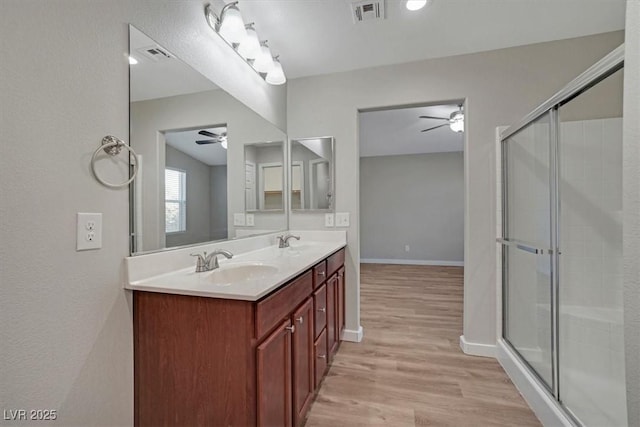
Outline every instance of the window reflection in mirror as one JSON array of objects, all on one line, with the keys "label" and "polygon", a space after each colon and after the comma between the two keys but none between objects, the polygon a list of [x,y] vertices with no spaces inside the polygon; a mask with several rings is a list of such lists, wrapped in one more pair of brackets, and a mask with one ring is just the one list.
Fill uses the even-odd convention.
[{"label": "window reflection in mirror", "polygon": [[284,197],[285,193],[284,178],[284,160],[283,141],[272,142],[244,144],[245,168],[245,208],[246,212],[265,211],[276,211],[284,209]]},{"label": "window reflection in mirror", "polygon": [[290,175],[291,179],[291,210],[332,211],[334,207],[334,178],[333,174],[334,168],[334,137],[320,137],[318,138],[305,138],[292,140],[290,149],[291,167]]},{"label": "window reflection in mirror", "polygon": [[[283,168],[283,145],[286,135],[278,128],[176,57],[169,51],[135,28],[130,25],[130,56],[136,60],[130,62],[130,143],[139,155],[140,165],[138,176],[131,187],[131,231],[133,255],[177,247],[287,230],[287,217],[283,208],[283,182],[266,186],[267,192],[256,192],[254,222],[253,226],[238,226],[234,224],[234,215],[245,213],[245,179],[244,146],[246,142],[261,141],[280,141],[280,154],[276,161]],[[260,185],[260,168],[256,164],[256,184]],[[265,168],[268,178],[275,172]]]}]

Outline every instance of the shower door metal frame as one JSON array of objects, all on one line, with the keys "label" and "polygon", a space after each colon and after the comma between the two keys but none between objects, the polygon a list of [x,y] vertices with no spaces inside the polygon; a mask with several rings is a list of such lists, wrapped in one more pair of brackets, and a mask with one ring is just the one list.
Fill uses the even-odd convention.
[{"label": "shower door metal frame", "polygon": [[[547,391],[559,407],[577,426],[582,424],[562,402],[559,376],[559,355],[561,350],[559,346],[559,263],[561,232],[559,221],[561,212],[560,181],[560,145],[558,109],[624,67],[624,44],[614,50],[580,75],[518,122],[501,132],[500,138],[502,173],[502,238],[497,239],[502,245],[502,338],[513,353],[529,370],[542,388]],[[545,115],[549,115],[550,125],[549,156],[550,179],[549,186],[550,197],[551,245],[549,249],[551,256],[551,317],[552,382],[551,389],[535,370],[509,341],[506,335],[506,330],[508,323],[508,252],[505,248],[514,245],[520,249],[539,254],[541,249],[526,243],[508,239],[508,167],[508,139],[532,123]]]}]

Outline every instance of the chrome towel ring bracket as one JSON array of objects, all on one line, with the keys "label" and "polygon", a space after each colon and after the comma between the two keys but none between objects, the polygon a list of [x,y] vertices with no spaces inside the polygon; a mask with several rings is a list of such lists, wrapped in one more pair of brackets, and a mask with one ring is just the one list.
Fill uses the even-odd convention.
[{"label": "chrome towel ring bracket", "polygon": [[[137,155],[133,149],[123,141],[114,136],[108,135],[103,138],[100,146],[93,154],[91,161],[91,167],[94,177],[102,184],[111,188],[120,188],[129,185],[135,178],[137,176],[139,163]],[[98,174],[96,170],[95,163],[98,156],[102,150],[111,156],[119,155],[123,148],[127,149],[134,159],[133,166],[133,171],[130,178],[126,182],[115,184],[103,180]]]}]

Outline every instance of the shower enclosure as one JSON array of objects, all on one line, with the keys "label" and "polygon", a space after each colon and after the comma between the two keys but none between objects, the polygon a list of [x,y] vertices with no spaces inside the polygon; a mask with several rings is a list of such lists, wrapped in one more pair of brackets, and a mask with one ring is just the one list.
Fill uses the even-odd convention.
[{"label": "shower enclosure", "polygon": [[502,339],[554,405],[574,424],[588,426],[625,426],[627,422],[624,363],[622,273],[622,141],[623,51],[620,47],[584,73],[518,124],[501,133],[502,234]]}]

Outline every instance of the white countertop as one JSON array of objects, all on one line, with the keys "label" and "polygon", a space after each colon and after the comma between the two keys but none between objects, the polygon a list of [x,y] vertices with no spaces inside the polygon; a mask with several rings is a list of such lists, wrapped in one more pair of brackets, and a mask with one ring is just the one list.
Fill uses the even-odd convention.
[{"label": "white countertop", "polygon": [[[128,258],[129,281],[125,285],[126,289],[132,290],[240,300],[255,301],[260,299],[313,266],[323,259],[346,245],[346,235],[336,238],[310,241],[304,238],[299,241],[292,240],[290,248],[279,249],[275,244],[234,255],[233,259],[227,259],[222,256],[218,256],[220,266],[218,270],[199,273],[195,273],[195,259],[191,259],[191,266],[139,279],[135,273],[136,257]],[[236,281],[223,280],[227,273],[247,265],[258,266],[255,273]],[[227,249],[225,244],[220,244],[216,247]],[[191,252],[200,252],[196,249],[191,248]],[[163,259],[168,255],[162,254]]]}]

